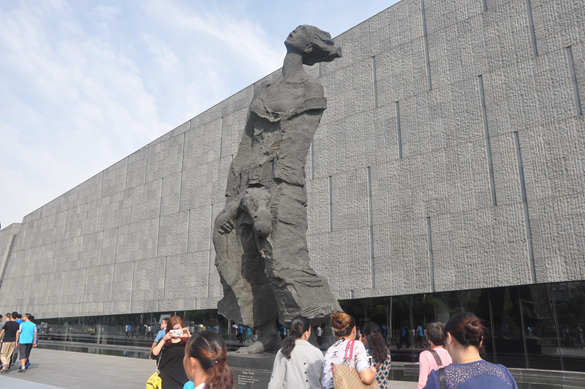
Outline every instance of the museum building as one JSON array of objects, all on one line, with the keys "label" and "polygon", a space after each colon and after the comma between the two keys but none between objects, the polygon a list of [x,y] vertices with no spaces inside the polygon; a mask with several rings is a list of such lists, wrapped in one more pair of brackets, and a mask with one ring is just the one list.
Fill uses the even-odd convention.
[{"label": "museum building", "polygon": [[[312,143],[306,163],[308,225],[307,238],[313,270],[325,278],[344,309],[356,316],[360,325],[370,319],[387,326],[397,360],[416,360],[417,348],[398,338],[402,326],[412,329],[463,310],[475,312],[491,328],[485,358],[510,367],[585,371],[585,346],[580,328],[585,325],[585,122],[582,104],[585,99],[585,3],[581,0],[403,0],[333,39],[343,49],[343,58],[305,68],[324,85],[328,105]],[[213,313],[222,294],[211,234],[214,218],[224,208],[227,173],[238,149],[255,86],[275,78],[276,71],[181,125],[25,217],[22,222],[0,229],[0,312],[29,312],[55,329],[73,322],[86,329],[107,323],[114,333],[129,323],[152,321],[164,314],[176,313],[212,325],[218,320]]]}]

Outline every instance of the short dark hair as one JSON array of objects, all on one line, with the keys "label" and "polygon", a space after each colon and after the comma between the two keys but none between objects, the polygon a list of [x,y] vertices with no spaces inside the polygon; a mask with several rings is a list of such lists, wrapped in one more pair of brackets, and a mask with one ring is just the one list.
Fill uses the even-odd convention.
[{"label": "short dark hair", "polygon": [[17,317],[18,316],[18,312],[17,311],[13,311],[15,312],[12,312],[12,317]]},{"label": "short dark hair", "polygon": [[22,314],[18,314],[17,312],[16,317],[16,319],[22,319]]}]

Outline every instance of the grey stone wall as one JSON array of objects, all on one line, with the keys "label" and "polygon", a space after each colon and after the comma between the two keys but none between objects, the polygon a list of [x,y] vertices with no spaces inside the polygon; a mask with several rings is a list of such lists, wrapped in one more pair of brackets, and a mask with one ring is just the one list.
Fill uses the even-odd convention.
[{"label": "grey stone wall", "polygon": [[[335,295],[342,299],[585,279],[585,123],[580,102],[585,102],[585,2],[581,0],[404,0],[334,39],[343,49],[344,58],[307,69],[322,81],[329,103],[307,160],[309,229],[308,236],[312,266],[329,281]],[[222,294],[210,239],[211,222],[223,207],[227,170],[240,140],[254,86],[250,86],[153,142],[24,218],[6,261],[0,291],[0,310],[32,311],[39,318],[213,308]],[[4,250],[8,233],[0,232],[0,251]]]}]

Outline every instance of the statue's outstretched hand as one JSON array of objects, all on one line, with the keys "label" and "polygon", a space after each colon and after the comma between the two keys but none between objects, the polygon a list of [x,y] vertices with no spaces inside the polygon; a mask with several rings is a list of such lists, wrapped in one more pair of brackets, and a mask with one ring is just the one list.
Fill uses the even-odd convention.
[{"label": "statue's outstretched hand", "polygon": [[220,225],[219,232],[219,233],[223,235],[228,233],[232,231],[232,230],[235,226],[233,221],[231,220],[229,220]]}]

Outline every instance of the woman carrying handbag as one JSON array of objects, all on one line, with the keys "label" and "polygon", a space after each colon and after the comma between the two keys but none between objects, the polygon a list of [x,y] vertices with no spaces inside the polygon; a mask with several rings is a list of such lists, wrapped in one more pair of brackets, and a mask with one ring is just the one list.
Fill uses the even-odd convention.
[{"label": "woman carrying handbag", "polygon": [[376,379],[376,368],[371,365],[363,343],[355,340],[356,332],[355,319],[351,316],[342,312],[334,312],[331,317],[331,321],[337,340],[327,351],[324,359],[322,384],[325,389],[338,389],[379,388]]}]

